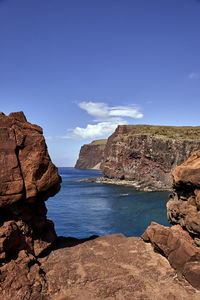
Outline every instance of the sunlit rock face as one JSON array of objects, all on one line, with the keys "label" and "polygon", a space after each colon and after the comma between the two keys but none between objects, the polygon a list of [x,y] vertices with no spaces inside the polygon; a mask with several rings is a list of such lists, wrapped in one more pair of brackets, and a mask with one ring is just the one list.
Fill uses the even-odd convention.
[{"label": "sunlit rock face", "polygon": [[59,192],[61,179],[55,166],[50,159],[43,134],[42,128],[27,122],[26,118],[22,112],[11,113],[7,116],[0,112],[0,226],[0,261],[4,262],[17,255],[18,251],[25,249],[36,256],[55,240],[56,236],[53,223],[46,218],[47,212],[44,201]]},{"label": "sunlit rock face", "polygon": [[102,164],[104,157],[104,151],[106,144],[107,140],[106,139],[102,139],[100,140],[96,140],[90,143],[91,144],[86,144],[81,147],[78,160],[77,161],[75,167],[77,169],[100,169],[102,168]]},{"label": "sunlit rock face", "polygon": [[145,189],[154,191],[159,190],[167,190],[171,189],[172,183],[172,176],[171,174],[175,167],[182,163],[196,150],[200,149],[200,127],[182,127],[139,125],[120,125],[112,135],[108,139],[104,153],[103,177],[134,181],[139,189]]},{"label": "sunlit rock face", "polygon": [[173,224],[179,224],[194,236],[200,237],[200,151],[195,151],[192,155],[188,160],[174,170],[173,175],[174,180],[173,187],[173,193],[170,199],[167,204],[168,220]]}]

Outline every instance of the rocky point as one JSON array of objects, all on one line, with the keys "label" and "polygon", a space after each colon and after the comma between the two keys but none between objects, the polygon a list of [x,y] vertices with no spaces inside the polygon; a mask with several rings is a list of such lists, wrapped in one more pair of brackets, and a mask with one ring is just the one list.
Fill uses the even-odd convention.
[{"label": "rocky point", "polygon": [[172,178],[171,174],[174,169],[183,162],[196,150],[200,149],[200,127],[186,127],[164,126],[140,125],[119,125],[115,132],[109,137],[104,152],[103,175],[105,178],[105,184],[110,179],[115,180],[117,184],[124,181],[129,181],[135,187],[141,190],[150,191],[167,190],[171,189],[172,183]]},{"label": "rocky point", "polygon": [[104,157],[104,151],[106,144],[107,140],[106,139],[102,139],[100,140],[96,140],[88,144],[83,145],[80,150],[79,157],[75,165],[75,168],[78,169],[101,169]]}]

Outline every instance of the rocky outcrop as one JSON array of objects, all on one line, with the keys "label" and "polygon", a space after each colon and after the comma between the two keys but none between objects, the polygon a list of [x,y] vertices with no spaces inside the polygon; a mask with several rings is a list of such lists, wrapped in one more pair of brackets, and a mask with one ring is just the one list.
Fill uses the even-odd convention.
[{"label": "rocky outcrop", "polygon": [[36,256],[40,253],[54,241],[56,237],[53,223],[45,217],[47,212],[44,201],[59,192],[61,179],[49,156],[41,127],[28,123],[22,111],[7,116],[0,112],[0,227],[0,263],[3,263],[17,256],[18,252],[24,249],[29,253]]},{"label": "rocky outcrop", "polygon": [[183,275],[194,288],[200,289],[200,280],[199,282],[200,274],[200,249],[195,244],[193,239],[185,229],[184,231],[180,225],[176,225],[171,228],[163,226],[153,222],[147,229],[143,235],[143,239],[147,242],[151,242],[155,250],[165,256],[169,260],[170,264],[175,270]]},{"label": "rocky outcrop", "polygon": [[196,300],[200,297],[193,288],[171,267],[166,258],[154,252],[150,244],[144,242],[139,238],[132,237],[128,238],[120,234],[96,238],[89,241],[63,238],[58,239],[50,253],[43,257],[35,258],[29,254],[29,258],[24,251],[20,252],[17,259],[9,262],[1,268],[0,283],[1,289],[0,298],[4,300],[25,300],[29,299],[34,300],[58,300],[65,299],[80,300],[125,299],[129,300],[138,299],[163,299],[186,300],[191,299]]},{"label": "rocky outcrop", "polygon": [[90,143],[91,144],[86,144],[82,146],[80,152],[79,157],[76,163],[75,168],[78,169],[100,169],[102,168],[102,164],[104,157],[104,151],[107,140],[106,139],[102,139],[100,140],[96,140]]},{"label": "rocky outcrop", "polygon": [[112,135],[108,139],[104,153],[103,176],[107,178],[134,181],[134,186],[139,189],[148,191],[161,190],[167,190],[171,189],[172,181],[171,173],[174,168],[182,163],[196,150],[200,149],[200,127],[180,127],[160,126],[138,125],[120,125]]},{"label": "rocky outcrop", "polygon": [[173,173],[174,180],[173,189],[173,193],[170,199],[167,204],[167,212],[169,221],[173,224],[179,224],[195,237],[200,238],[200,151],[197,151],[184,163],[175,169]]},{"label": "rocky outcrop", "polygon": [[165,227],[155,223],[152,223],[147,229],[143,235],[143,239],[152,243],[154,249],[161,253],[166,257],[167,257],[172,267],[183,274],[184,276],[195,288],[200,289],[200,211],[200,151],[195,151],[188,160],[174,170],[173,175],[173,191],[167,204],[167,211],[168,219],[174,226],[171,228]]}]

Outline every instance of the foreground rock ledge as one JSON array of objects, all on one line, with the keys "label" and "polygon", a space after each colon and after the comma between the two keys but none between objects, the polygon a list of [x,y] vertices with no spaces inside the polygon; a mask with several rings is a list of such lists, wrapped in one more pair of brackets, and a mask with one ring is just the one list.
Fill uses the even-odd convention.
[{"label": "foreground rock ledge", "polygon": [[12,260],[1,268],[1,299],[8,300],[13,299],[18,300],[25,299],[78,300],[124,299],[128,300],[139,299],[178,299],[176,300],[200,299],[200,294],[186,282],[183,278],[178,276],[175,270],[171,267],[166,258],[154,252],[152,246],[138,238],[131,237],[127,238],[121,234],[100,237],[89,241],[63,238],[58,239],[54,246],[57,249],[52,251],[44,257],[36,259],[28,255],[23,251],[20,252],[17,260]]}]

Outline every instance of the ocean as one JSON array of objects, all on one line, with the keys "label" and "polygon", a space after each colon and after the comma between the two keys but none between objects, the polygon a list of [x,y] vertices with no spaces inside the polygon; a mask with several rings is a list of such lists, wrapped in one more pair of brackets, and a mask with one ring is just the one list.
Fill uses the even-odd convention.
[{"label": "ocean", "polygon": [[95,170],[79,170],[72,168],[59,168],[59,173],[62,178],[62,183],[60,192],[55,196],[49,199],[46,203],[48,211],[47,217],[54,222],[56,231],[58,235],[68,236],[79,238],[84,238],[93,235],[106,235],[110,234],[121,233],[127,236],[140,236],[150,224],[153,221],[169,226],[167,218],[166,204],[169,197],[168,193],[164,192],[151,192],[149,193],[136,191],[134,188],[93,182],[89,183],[83,182],[76,182],[77,180],[101,176],[101,171]]}]

